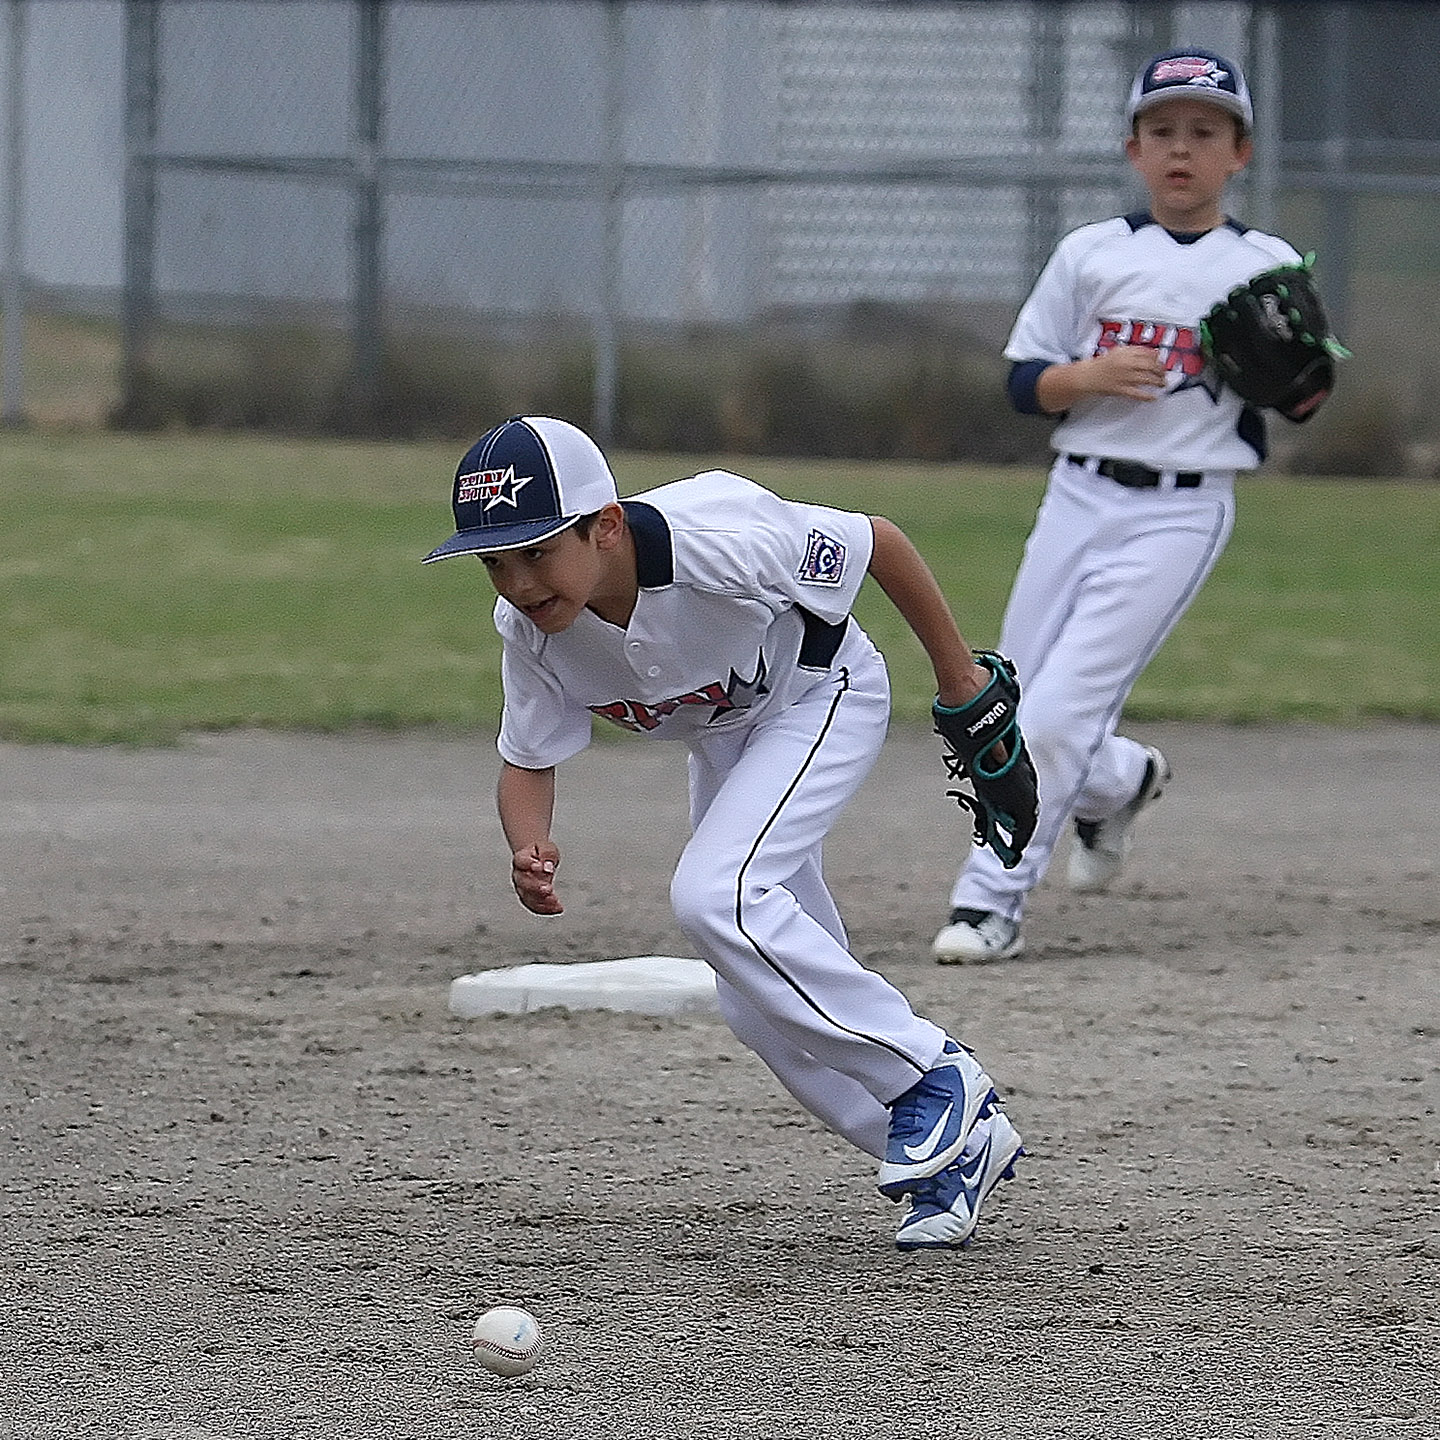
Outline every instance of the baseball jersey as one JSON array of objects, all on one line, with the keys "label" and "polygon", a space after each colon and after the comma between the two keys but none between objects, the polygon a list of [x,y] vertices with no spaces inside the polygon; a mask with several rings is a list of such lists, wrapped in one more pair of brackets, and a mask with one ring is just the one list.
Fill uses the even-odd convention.
[{"label": "baseball jersey", "polygon": [[752,725],[830,667],[872,556],[873,534],[867,515],[783,500],[744,477],[712,470],[622,501],[636,546],[639,591],[633,615],[624,630],[586,609],[562,633],[546,635],[503,597],[497,600],[493,619],[503,641],[504,706],[497,747],[504,761],[528,769],[548,769],[587,746],[595,715],[654,738],[688,740],[721,729]]},{"label": "baseball jersey", "polygon": [[1233,287],[1278,264],[1299,262],[1299,254],[1284,240],[1228,221],[1196,237],[1175,237],[1144,212],[1085,225],[1063,237],[1021,310],[1003,353],[1012,361],[1066,363],[1098,355],[1121,343],[1156,348],[1168,372],[1164,394],[1150,402],[1096,395],[1083,398],[1060,420],[1051,438],[1056,451],[1135,461],[1158,470],[1235,470],[1253,468],[1264,455],[1263,424],[1207,367],[1201,350],[1199,324],[1206,312]]}]

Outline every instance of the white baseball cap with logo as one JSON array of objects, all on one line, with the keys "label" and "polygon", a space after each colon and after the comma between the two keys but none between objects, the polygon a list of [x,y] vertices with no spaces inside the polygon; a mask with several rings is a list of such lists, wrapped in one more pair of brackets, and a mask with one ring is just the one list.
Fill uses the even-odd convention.
[{"label": "white baseball cap with logo", "polygon": [[1245,77],[1238,66],[1218,54],[1202,49],[1174,49],[1152,57],[1134,78],[1126,111],[1126,123],[1131,126],[1137,116],[1165,101],[1182,98],[1204,101],[1215,105],[1240,119],[1247,133],[1253,129],[1253,108]]},{"label": "white baseball cap with logo", "polygon": [[534,544],[560,532],[618,499],[616,481],[602,452],[590,437],[569,422],[547,417],[512,417],[489,431],[466,452],[456,471],[451,501],[457,532],[423,558],[426,564],[456,555],[512,550]]}]

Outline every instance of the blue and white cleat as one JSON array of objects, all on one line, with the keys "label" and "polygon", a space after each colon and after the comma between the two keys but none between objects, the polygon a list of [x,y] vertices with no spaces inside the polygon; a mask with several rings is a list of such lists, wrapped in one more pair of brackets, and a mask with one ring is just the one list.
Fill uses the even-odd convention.
[{"label": "blue and white cleat", "polygon": [[940,1060],[892,1104],[887,1146],[877,1181],[881,1193],[896,1201],[948,1167],[961,1154],[976,1123],[998,1104],[992,1081],[967,1048],[948,1038]]},{"label": "blue and white cleat", "polygon": [[1025,1154],[1020,1137],[1003,1110],[997,1108],[980,1121],[958,1161],[912,1191],[910,1209],[898,1230],[894,1244],[902,1251],[930,1248],[966,1248],[977,1226],[982,1205],[1000,1182],[1014,1177],[1014,1162]]}]

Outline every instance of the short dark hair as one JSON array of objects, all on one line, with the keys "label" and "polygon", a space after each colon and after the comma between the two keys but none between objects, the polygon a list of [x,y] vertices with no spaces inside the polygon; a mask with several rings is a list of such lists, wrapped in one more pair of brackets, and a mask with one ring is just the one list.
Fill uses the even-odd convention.
[{"label": "short dark hair", "polygon": [[[1235,131],[1235,142],[1237,146],[1251,137],[1251,133],[1247,128],[1244,122],[1239,116],[1222,111],[1232,121]],[[1138,137],[1140,122],[1144,115],[1151,112],[1147,111],[1134,117],[1131,122],[1132,132],[1132,137]],[[1173,98],[1193,98],[1180,94]],[[1217,106],[1212,108],[1221,109]]]}]

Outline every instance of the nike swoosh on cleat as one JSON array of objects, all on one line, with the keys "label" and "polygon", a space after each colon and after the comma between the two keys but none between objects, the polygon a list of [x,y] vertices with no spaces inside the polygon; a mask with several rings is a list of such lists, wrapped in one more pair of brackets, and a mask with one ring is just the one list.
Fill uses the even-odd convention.
[{"label": "nike swoosh on cleat", "polygon": [[931,1158],[937,1151],[953,1109],[953,1102],[950,1102],[928,1136],[917,1145],[906,1144],[902,1148],[905,1155],[911,1162],[920,1163]]},{"label": "nike swoosh on cleat", "polygon": [[980,1150],[971,1158],[957,1163],[956,1168],[965,1180],[967,1186],[975,1183],[982,1174],[988,1161],[994,1138],[988,1135]]}]

